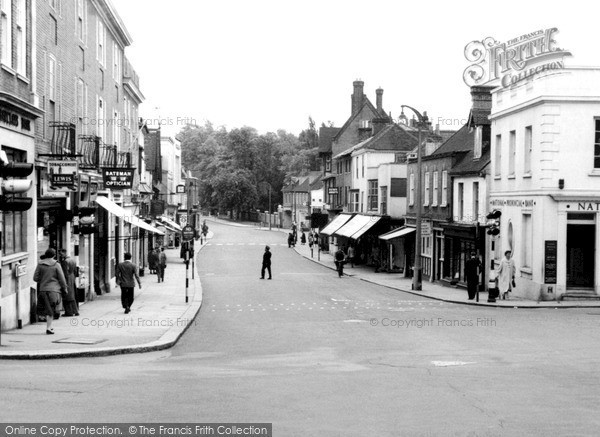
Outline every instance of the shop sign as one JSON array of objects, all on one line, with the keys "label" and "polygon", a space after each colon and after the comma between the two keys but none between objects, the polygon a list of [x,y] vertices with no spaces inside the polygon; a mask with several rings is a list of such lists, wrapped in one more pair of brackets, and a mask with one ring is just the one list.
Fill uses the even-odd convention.
[{"label": "shop sign", "polygon": [[558,31],[557,27],[556,28],[542,29],[508,40],[502,44],[491,37],[488,37],[480,41],[473,41],[466,45],[464,52],[466,59],[473,64],[467,67],[463,74],[464,82],[469,86],[488,85],[501,85],[504,89],[513,86],[544,71],[554,71],[564,69],[564,58],[572,55],[569,51],[558,47],[554,36]]},{"label": "shop sign", "polygon": [[546,240],[545,243],[544,266],[544,283],[549,284],[556,284],[557,280],[557,240]]},{"label": "shop sign", "polygon": [[103,173],[104,185],[106,189],[117,189],[115,190],[131,189],[133,184],[134,173],[135,169],[133,168],[104,168]]},{"label": "shop sign", "polygon": [[337,187],[331,187],[329,188],[328,189],[328,194],[331,195],[337,195],[339,192]]},{"label": "shop sign", "polygon": [[421,224],[421,236],[424,237],[428,237],[432,235],[432,223],[428,221],[423,221]]},{"label": "shop sign", "polygon": [[514,207],[528,208],[532,208],[535,204],[534,200],[528,199],[522,200],[524,199],[495,199],[490,201],[490,205],[493,207],[499,207],[503,206]]},{"label": "shop sign", "polygon": [[152,200],[151,203],[150,208],[150,212],[151,216],[155,216],[154,217],[163,215],[165,210],[165,202],[161,200]]},{"label": "shop sign", "polygon": [[73,192],[78,191],[78,165],[77,161],[71,160],[63,160],[59,161],[48,161],[49,191],[54,192]]}]

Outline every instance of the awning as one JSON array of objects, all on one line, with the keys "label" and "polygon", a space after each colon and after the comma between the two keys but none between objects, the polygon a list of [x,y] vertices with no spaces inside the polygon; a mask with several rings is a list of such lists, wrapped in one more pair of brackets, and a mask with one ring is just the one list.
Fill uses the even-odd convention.
[{"label": "awning", "polygon": [[351,219],[352,215],[350,214],[338,214],[324,229],[320,231],[320,234],[331,235]]},{"label": "awning", "polygon": [[379,236],[379,239],[385,240],[389,240],[403,237],[411,233],[416,231],[416,228],[408,227],[403,227],[396,229],[385,234]]},{"label": "awning", "polygon": [[138,191],[141,193],[153,193],[153,191],[151,187],[148,184],[144,183],[140,183],[138,186]]},{"label": "awning", "polygon": [[116,217],[121,218],[125,221],[133,225],[151,232],[155,233],[159,235],[164,235],[164,233],[150,225],[146,223],[137,217],[128,212],[121,207],[115,203],[111,201],[106,197],[102,196],[97,196],[96,203],[103,208]]},{"label": "awning", "polygon": [[161,225],[166,229],[172,232],[174,232],[179,233],[180,231],[178,230],[166,223],[162,222]]},{"label": "awning", "polygon": [[381,220],[381,216],[367,216],[369,217],[369,221],[355,233],[349,238],[355,239],[359,238]]},{"label": "awning", "polygon": [[361,215],[356,215],[348,222],[342,227],[338,229],[335,233],[335,235],[349,238],[358,231],[364,226],[371,220],[371,216]]},{"label": "awning", "polygon": [[169,227],[173,228],[175,231],[179,232],[183,231],[182,230],[181,226],[167,217],[163,216],[157,218],[159,219],[159,220]]}]

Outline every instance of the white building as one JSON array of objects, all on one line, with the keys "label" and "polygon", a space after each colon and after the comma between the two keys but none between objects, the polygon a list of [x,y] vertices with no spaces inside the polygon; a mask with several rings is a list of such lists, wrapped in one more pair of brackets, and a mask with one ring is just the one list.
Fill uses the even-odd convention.
[{"label": "white building", "polygon": [[494,252],[496,260],[501,259],[505,250],[512,250],[516,268],[516,296],[550,299],[562,297],[568,292],[581,292],[597,295],[600,282],[600,102],[600,68],[569,68],[562,70],[544,71],[510,89],[498,88],[493,91],[492,122],[492,179],[489,210],[497,209],[502,211],[500,233]]}]

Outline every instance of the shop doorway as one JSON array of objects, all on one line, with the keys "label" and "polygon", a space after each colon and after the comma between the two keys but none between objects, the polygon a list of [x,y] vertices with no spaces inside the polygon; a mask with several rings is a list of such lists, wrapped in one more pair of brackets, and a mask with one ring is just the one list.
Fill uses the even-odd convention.
[{"label": "shop doorway", "polygon": [[594,287],[595,263],[595,236],[596,230],[593,222],[584,224],[580,223],[576,224],[568,223],[567,226],[567,288],[588,288],[592,289]]}]

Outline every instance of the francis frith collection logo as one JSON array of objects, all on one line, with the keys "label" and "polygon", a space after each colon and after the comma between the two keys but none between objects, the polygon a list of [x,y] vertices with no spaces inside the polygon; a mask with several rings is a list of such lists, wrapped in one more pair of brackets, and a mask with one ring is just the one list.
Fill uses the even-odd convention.
[{"label": "francis frith collection logo", "polygon": [[471,64],[464,70],[463,79],[468,86],[473,86],[498,83],[498,85],[506,88],[516,85],[523,80],[545,71],[564,69],[564,58],[572,55],[569,51],[558,47],[554,38],[558,31],[557,27],[535,31],[501,43],[490,36],[480,41],[473,41],[465,46],[465,57]]}]

